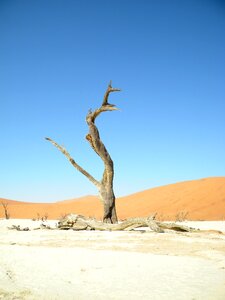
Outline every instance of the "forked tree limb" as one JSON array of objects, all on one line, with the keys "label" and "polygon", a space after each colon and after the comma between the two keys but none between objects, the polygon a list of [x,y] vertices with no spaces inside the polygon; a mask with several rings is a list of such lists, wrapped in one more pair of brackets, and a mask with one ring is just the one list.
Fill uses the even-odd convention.
[{"label": "forked tree limb", "polygon": [[110,106],[114,106],[113,104],[109,104],[108,101],[109,94],[112,92],[117,92],[122,90],[117,88],[112,88],[112,82],[111,80],[106,91],[103,99],[102,106],[108,105]]},{"label": "forked tree limb", "polygon": [[48,141],[50,141],[55,147],[61,151],[61,153],[65,155],[66,157],[74,167],[84,175],[98,188],[100,187],[100,182],[97,180],[85,170],[79,165],[75,162],[75,161],[70,155],[68,151],[63,147],[50,138],[46,137],[45,139]]},{"label": "forked tree limb", "polygon": [[[94,110],[93,113],[90,109],[86,117],[86,119],[87,123],[92,122],[94,123],[96,118],[103,112],[119,110],[115,105],[111,104],[105,104],[107,105],[102,105],[102,106]],[[119,88],[118,91],[120,91]]]}]

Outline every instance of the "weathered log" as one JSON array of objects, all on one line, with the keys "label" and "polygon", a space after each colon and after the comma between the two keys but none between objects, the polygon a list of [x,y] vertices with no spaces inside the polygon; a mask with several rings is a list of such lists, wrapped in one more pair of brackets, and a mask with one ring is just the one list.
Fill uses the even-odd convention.
[{"label": "weathered log", "polygon": [[156,221],[156,222],[160,228],[165,229],[177,231],[183,232],[187,232],[194,231],[195,229],[184,225],[180,225],[175,223],[171,223],[161,222]]},{"label": "weathered log", "polygon": [[94,219],[87,218],[81,215],[69,214],[64,218],[60,220],[58,224],[58,228],[66,230],[66,229],[81,230],[89,230],[112,231],[130,231],[136,229],[134,228],[146,227],[150,228],[153,232],[163,233],[165,229],[183,232],[189,232],[194,230],[192,228],[174,223],[165,223],[154,220],[154,216],[139,218],[131,218],[116,224],[103,223]]}]

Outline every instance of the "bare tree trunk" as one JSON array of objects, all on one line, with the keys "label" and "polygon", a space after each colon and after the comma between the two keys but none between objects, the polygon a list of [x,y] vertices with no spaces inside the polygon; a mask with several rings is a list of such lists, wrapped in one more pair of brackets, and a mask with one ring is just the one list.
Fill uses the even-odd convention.
[{"label": "bare tree trunk", "polygon": [[115,203],[115,197],[113,189],[114,169],[113,162],[106,148],[100,138],[98,129],[95,124],[96,118],[103,112],[109,111],[118,110],[113,104],[109,104],[108,101],[109,94],[112,92],[120,91],[120,89],[112,88],[111,81],[105,93],[101,107],[93,111],[90,110],[86,117],[86,121],[89,128],[89,132],[86,136],[86,138],[95,152],[99,155],[102,160],[104,164],[104,171],[103,176],[101,181],[97,180],[75,162],[66,149],[56,143],[56,142],[49,138],[45,138],[49,141],[55,146],[64,154],[74,167],[89,179],[98,189],[100,198],[103,204],[103,208],[104,212],[103,217],[103,222],[108,223],[117,223],[118,222]]}]

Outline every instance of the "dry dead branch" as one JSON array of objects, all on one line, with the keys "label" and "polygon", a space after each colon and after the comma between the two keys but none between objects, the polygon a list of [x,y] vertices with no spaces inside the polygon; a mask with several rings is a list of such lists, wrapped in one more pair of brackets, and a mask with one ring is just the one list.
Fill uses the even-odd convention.
[{"label": "dry dead branch", "polygon": [[30,231],[30,228],[28,227],[21,228],[20,225],[13,225],[10,227],[7,228],[11,230],[24,231]]},{"label": "dry dead branch", "polygon": [[166,230],[170,230],[184,232],[189,232],[194,230],[189,227],[172,223],[161,222],[154,220],[154,216],[139,218],[131,218],[124,221],[120,223],[114,224],[110,224],[101,222],[94,219],[87,218],[81,215],[69,214],[64,218],[59,221],[58,226],[59,229],[68,230],[68,229],[79,230],[89,230],[112,231],[130,231],[142,227],[146,227],[150,228],[154,232],[162,233]]}]

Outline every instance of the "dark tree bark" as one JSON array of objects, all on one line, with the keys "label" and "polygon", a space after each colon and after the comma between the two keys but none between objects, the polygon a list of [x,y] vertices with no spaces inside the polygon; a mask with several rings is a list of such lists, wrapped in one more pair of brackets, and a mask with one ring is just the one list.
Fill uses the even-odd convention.
[{"label": "dark tree bark", "polygon": [[89,128],[89,132],[86,136],[86,138],[95,152],[99,155],[102,160],[104,164],[104,171],[103,176],[101,181],[97,180],[79,165],[75,161],[70,155],[66,149],[58,144],[50,138],[45,138],[49,141],[63,153],[74,167],[89,179],[98,189],[100,198],[103,204],[103,222],[108,223],[117,223],[117,216],[115,202],[115,197],[113,189],[114,168],[113,161],[110,156],[105,146],[101,140],[99,132],[97,127],[95,124],[96,119],[101,113],[109,111],[118,110],[113,104],[108,104],[108,98],[110,93],[120,91],[120,89],[112,88],[111,81],[104,95],[103,101],[101,106],[92,112],[91,109],[86,117],[86,121]]}]

